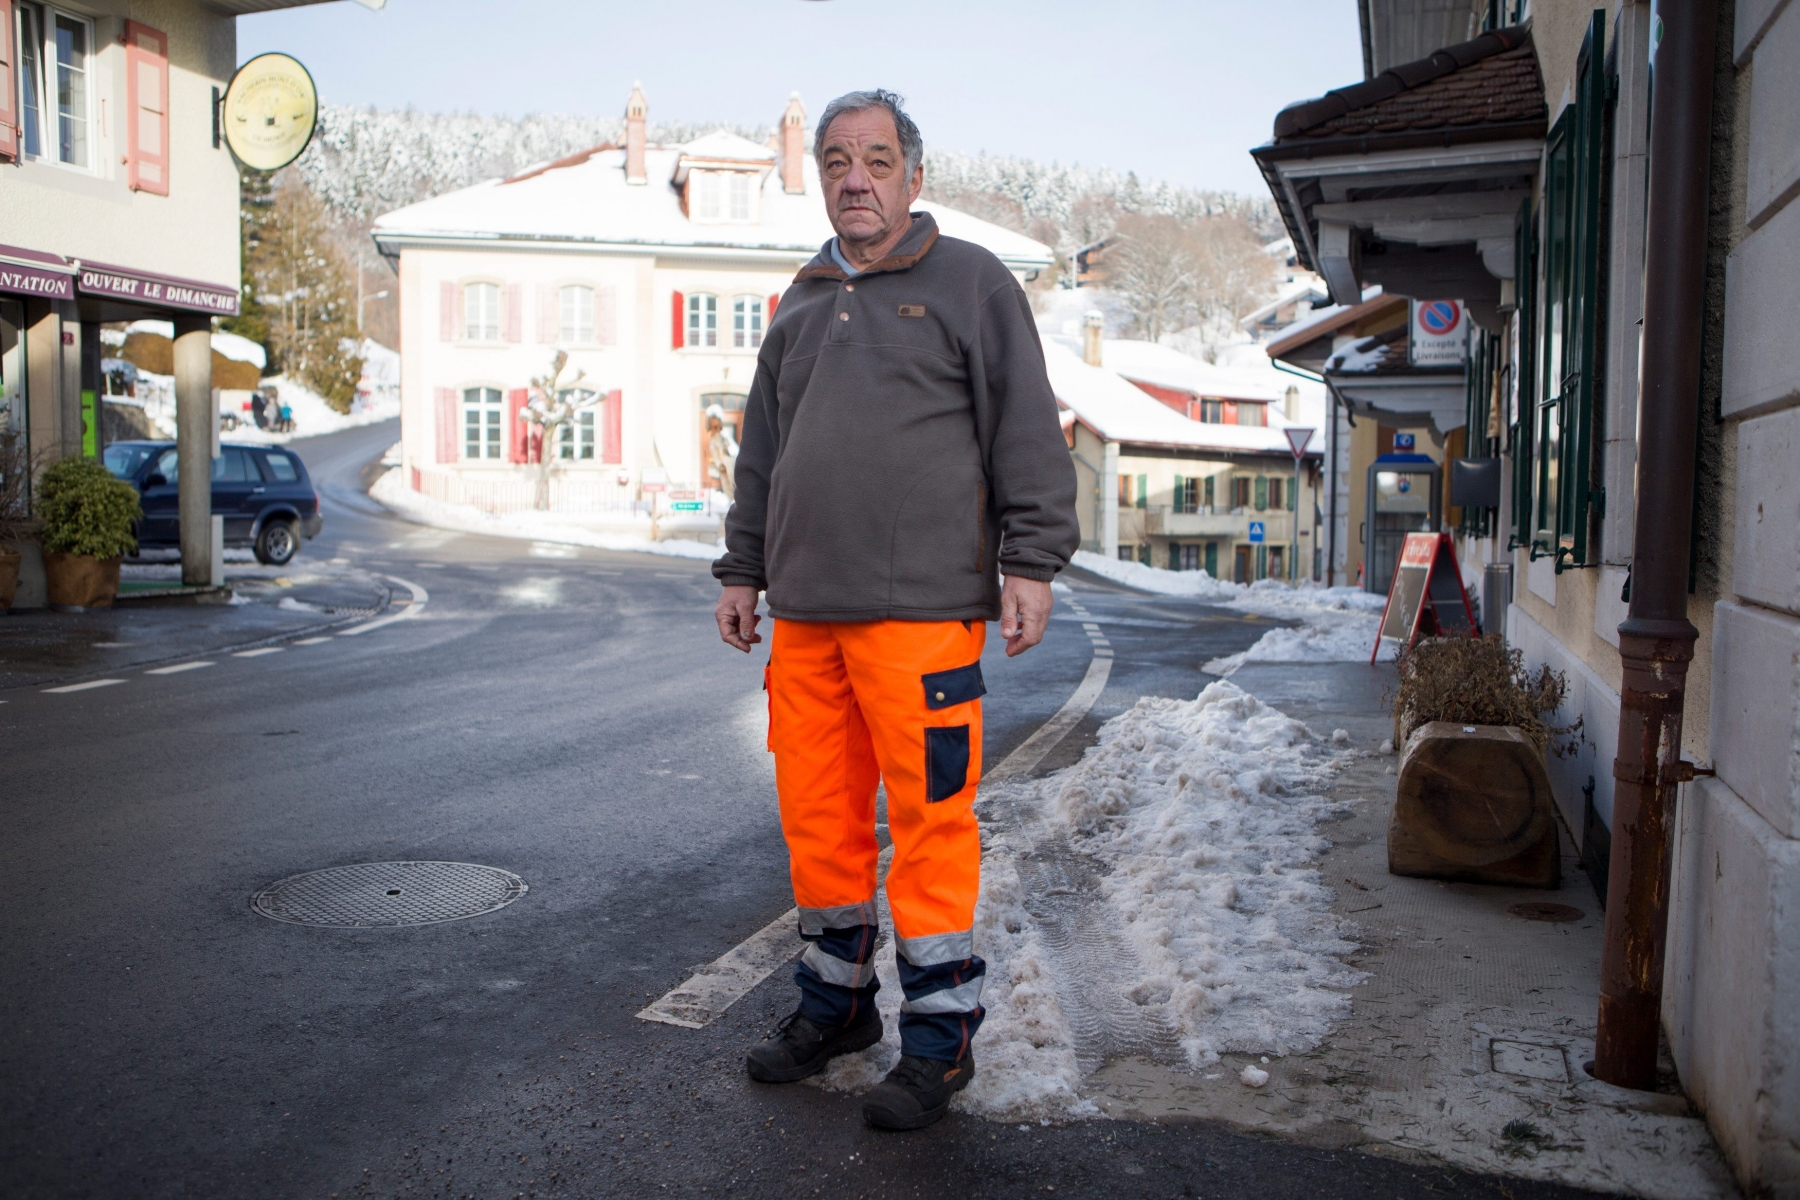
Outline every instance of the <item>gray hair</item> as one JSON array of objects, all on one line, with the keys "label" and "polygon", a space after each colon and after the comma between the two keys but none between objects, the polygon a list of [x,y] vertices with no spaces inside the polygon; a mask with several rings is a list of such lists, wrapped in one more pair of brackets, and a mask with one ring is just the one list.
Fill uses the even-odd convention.
[{"label": "gray hair", "polygon": [[827,132],[832,122],[840,115],[876,108],[885,109],[893,119],[908,178],[922,164],[923,144],[919,128],[903,109],[904,98],[884,88],[849,92],[833,100],[825,107],[816,128],[815,141],[815,157],[822,161]]}]

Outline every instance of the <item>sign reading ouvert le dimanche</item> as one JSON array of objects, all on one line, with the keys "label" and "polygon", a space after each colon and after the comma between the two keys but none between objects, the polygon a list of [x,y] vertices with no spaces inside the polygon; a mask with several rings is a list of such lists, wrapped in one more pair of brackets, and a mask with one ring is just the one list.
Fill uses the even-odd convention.
[{"label": "sign reading ouvert le dimanche", "polygon": [[106,296],[155,307],[181,309],[220,315],[235,315],[238,311],[239,300],[237,289],[92,262],[81,262],[76,284],[83,293]]}]

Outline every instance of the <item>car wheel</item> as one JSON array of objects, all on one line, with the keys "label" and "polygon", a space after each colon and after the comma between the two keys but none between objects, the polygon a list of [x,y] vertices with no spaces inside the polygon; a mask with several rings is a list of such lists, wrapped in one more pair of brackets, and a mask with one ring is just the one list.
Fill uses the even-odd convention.
[{"label": "car wheel", "polygon": [[285,565],[293,558],[299,547],[299,538],[294,526],[290,522],[277,520],[267,523],[258,534],[254,549],[257,560],[266,565]]}]

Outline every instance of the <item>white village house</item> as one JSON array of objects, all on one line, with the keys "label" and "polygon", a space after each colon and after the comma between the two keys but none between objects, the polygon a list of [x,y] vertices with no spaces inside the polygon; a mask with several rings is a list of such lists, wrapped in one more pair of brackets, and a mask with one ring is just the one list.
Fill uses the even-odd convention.
[{"label": "white village house", "polygon": [[[406,485],[434,499],[503,513],[533,507],[538,448],[520,412],[559,348],[596,402],[555,437],[551,508],[580,520],[609,524],[641,521],[650,504],[684,506],[660,531],[669,535],[691,511],[694,535],[716,532],[725,504],[707,470],[705,412],[714,405],[739,426],[762,337],[790,280],[833,234],[824,210],[816,164],[806,149],[806,116],[796,94],[782,114],[776,148],[718,131],[683,145],[647,145],[644,93],[635,88],[628,101],[626,144],[604,146],[391,212],[377,219],[372,234],[382,253],[398,264],[401,317],[402,468]],[[1023,281],[1052,265],[1053,251],[1036,241],[943,206],[920,201],[914,208],[933,213],[945,234],[987,246]]]}]

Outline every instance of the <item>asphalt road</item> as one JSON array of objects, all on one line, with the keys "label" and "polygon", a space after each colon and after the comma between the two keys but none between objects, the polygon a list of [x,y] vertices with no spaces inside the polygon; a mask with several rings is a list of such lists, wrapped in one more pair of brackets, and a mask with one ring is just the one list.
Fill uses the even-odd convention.
[{"label": "asphalt road", "polygon": [[[793,1002],[785,967],[703,1031],[639,1022],[633,1013],[791,906],[763,732],[762,654],[743,656],[719,643],[709,611],[717,592],[703,561],[554,547],[426,529],[390,517],[361,493],[364,468],[396,436],[389,426],[298,442],[326,500],[326,533],[304,550],[425,587],[431,598],[420,614],[369,633],[79,693],[0,691],[0,860],[9,898],[0,938],[0,1193],[9,1196],[465,1196],[822,1195],[1395,1196],[1447,1191],[1521,1197],[1572,1193],[1249,1138],[1220,1128],[1096,1122],[1022,1129],[958,1115],[918,1135],[878,1135],[863,1128],[856,1099],[803,1086],[760,1088],[745,1081],[740,1056]],[[528,880],[530,893],[498,913],[444,924],[385,930],[332,930],[277,923],[250,910],[256,890],[301,870],[398,858],[503,866]],[[1101,721],[1147,695],[1192,696],[1206,681],[1197,664],[1250,644],[1263,626],[1231,613],[1075,581],[1119,654],[1107,692],[1042,769],[1073,759]],[[1092,655],[1078,623],[1059,618],[1042,647],[1009,661],[990,640],[986,759],[995,762],[1064,704]]]}]

